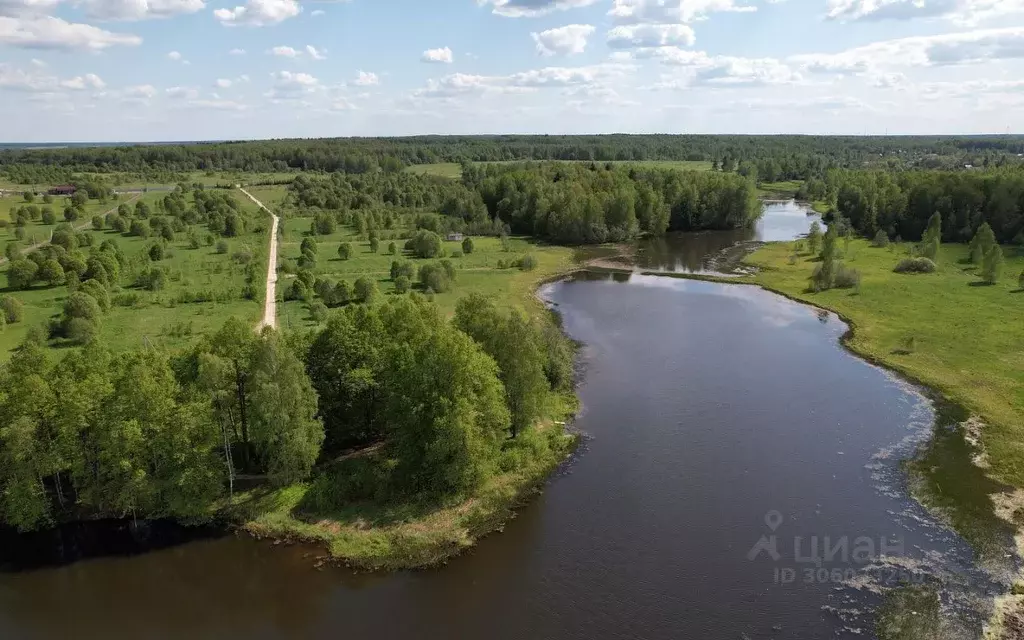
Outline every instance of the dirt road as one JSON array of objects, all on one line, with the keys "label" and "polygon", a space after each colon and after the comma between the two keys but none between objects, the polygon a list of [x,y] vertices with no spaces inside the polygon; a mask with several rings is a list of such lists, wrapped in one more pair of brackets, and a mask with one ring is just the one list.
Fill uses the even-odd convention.
[{"label": "dirt road", "polygon": [[279,217],[271,211],[261,202],[240,186],[239,190],[261,208],[272,216],[273,221],[272,225],[268,263],[267,286],[266,284],[264,317],[258,327],[259,331],[266,327],[277,328],[276,309],[277,256]]}]

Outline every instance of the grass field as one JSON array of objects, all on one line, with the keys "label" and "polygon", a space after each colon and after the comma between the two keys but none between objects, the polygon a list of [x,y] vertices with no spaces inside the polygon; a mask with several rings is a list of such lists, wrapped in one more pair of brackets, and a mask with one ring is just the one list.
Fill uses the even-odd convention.
[{"label": "grass field", "polygon": [[[245,283],[245,267],[232,257],[244,249],[253,260],[265,266],[267,246],[267,232],[252,231],[258,226],[269,229],[269,220],[256,212],[255,204],[236,196],[246,209],[254,213],[249,231],[237,237],[228,239],[228,253],[217,253],[215,245],[202,244],[199,249],[190,249],[187,233],[177,233],[174,241],[168,243],[169,255],[157,263],[150,263],[145,253],[154,241],[121,234],[111,230],[96,231],[89,228],[84,232],[93,236],[96,247],[105,239],[115,239],[132,267],[123,267],[120,282],[111,291],[111,299],[125,293],[133,299],[124,301],[124,306],[115,305],[101,318],[100,337],[113,348],[137,347],[145,344],[175,347],[189,343],[201,334],[217,328],[231,316],[240,317],[255,326],[262,314],[262,302],[242,298],[241,291]],[[0,336],[0,359],[6,359],[12,349],[22,341],[30,327],[44,325],[53,317],[59,315],[68,291],[66,286],[48,287],[38,284],[26,292],[8,290],[6,274],[7,265],[0,265],[0,294],[11,294],[24,302],[25,321],[7,326]],[[153,292],[133,286],[135,272],[158,264],[169,272],[167,284],[163,290]],[[220,297],[221,301],[184,303],[180,301],[184,293],[208,292]],[[142,198],[151,205],[166,194],[151,193]],[[208,235],[205,225],[195,225],[201,239]],[[265,268],[259,268],[261,296]]]},{"label": "grass field", "polygon": [[834,289],[818,293],[808,291],[808,279],[815,264],[806,254],[790,265],[791,243],[772,243],[755,252],[747,261],[763,269],[753,279],[769,288],[840,313],[852,322],[855,330],[848,344],[852,350],[929,386],[985,421],[981,436],[995,479],[1024,488],[1024,292],[1018,285],[1018,277],[1024,269],[1024,260],[1014,248],[1005,247],[1007,257],[1002,280],[993,286],[982,285],[974,266],[963,262],[968,253],[965,245],[942,245],[936,273],[915,275],[893,273],[893,267],[908,247],[872,248],[867,241],[855,240],[843,263],[860,271],[862,278],[859,290]]},{"label": "grass field", "polygon": [[[458,298],[474,291],[522,306],[533,306],[533,289],[538,281],[570,269],[574,252],[568,248],[536,244],[524,238],[510,238],[509,251],[504,251],[497,237],[473,237],[474,249],[473,254],[451,258],[452,253],[462,249],[460,242],[443,242],[443,248],[458,270],[456,285],[452,291],[435,295],[434,300],[445,314],[452,313]],[[415,259],[403,254],[405,240],[400,238],[401,230],[395,230],[389,239],[387,230],[382,233],[378,254],[371,252],[369,242],[359,238],[353,228],[340,226],[337,232],[329,236],[317,236],[318,256],[314,275],[335,282],[346,279],[351,286],[358,277],[370,277],[376,281],[381,292],[386,295],[395,295],[394,284],[390,279],[390,267],[393,260],[409,260],[418,271],[420,265],[434,260]],[[312,217],[286,217],[282,221],[283,235],[279,248],[279,260],[297,260],[301,254],[299,245],[309,232]],[[279,322],[282,329],[305,327],[315,324],[304,301],[285,301],[278,305]],[[531,271],[522,271],[516,268],[498,269],[498,261],[508,262],[531,253],[537,260],[537,268]],[[355,252],[349,260],[340,260],[337,247],[344,242],[351,243]],[[294,278],[282,272],[278,282],[278,298],[282,297]],[[390,255],[387,248],[392,241],[396,244],[398,255]]]},{"label": "grass field", "polygon": [[[693,171],[707,171],[711,169],[711,162],[705,161],[653,161],[593,161],[597,164],[606,164],[636,166],[661,169],[673,169]],[[422,175],[431,175],[455,179],[461,177],[461,166],[457,163],[439,163],[435,164],[413,165],[406,167],[406,171]],[[509,164],[527,161],[495,161],[493,162],[483,162],[478,164]],[[565,162],[592,162],[590,161],[561,161]]]}]

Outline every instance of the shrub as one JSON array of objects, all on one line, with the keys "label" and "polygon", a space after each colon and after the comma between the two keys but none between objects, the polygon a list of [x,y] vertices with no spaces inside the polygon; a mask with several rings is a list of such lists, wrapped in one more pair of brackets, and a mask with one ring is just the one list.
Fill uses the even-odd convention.
[{"label": "shrub", "polygon": [[164,257],[164,248],[163,244],[158,242],[152,245],[149,250],[148,253],[150,260],[155,261],[161,261]]},{"label": "shrub", "polygon": [[38,278],[51,286],[58,286],[64,283],[65,279],[65,274],[63,268],[57,260],[53,259],[49,259],[44,262],[39,269]]},{"label": "shrub", "polygon": [[64,304],[63,313],[65,324],[72,319],[83,319],[92,322],[97,322],[101,315],[101,307],[96,299],[84,292],[79,291],[69,295]]},{"label": "shrub", "polygon": [[19,243],[14,241],[9,241],[5,247],[5,256],[8,260],[12,262],[19,259],[21,256],[21,252]]},{"label": "shrub", "polygon": [[419,279],[424,288],[428,289],[436,293],[443,293],[451,290],[454,284],[456,275],[455,270],[451,263],[446,260],[433,264],[426,264],[420,267],[419,274]]},{"label": "shrub", "polygon": [[406,244],[406,249],[412,251],[415,256],[421,258],[434,258],[440,256],[442,248],[441,240],[439,235],[431,231],[421,229],[415,233],[413,237],[408,240]]},{"label": "shrub", "polygon": [[474,244],[472,239],[468,237],[465,237],[462,243],[462,250],[463,254],[468,255],[472,254],[474,250]]},{"label": "shrub", "polygon": [[370,251],[373,253],[378,253],[379,247],[379,241],[377,237],[372,237],[369,242]]},{"label": "shrub", "polygon": [[15,297],[8,295],[0,296],[0,313],[5,319],[8,324],[12,324],[22,321],[23,317],[23,303]]},{"label": "shrub", "polygon": [[337,226],[335,218],[333,215],[325,213],[320,213],[315,216],[314,220],[311,224],[311,233],[314,235],[329,235],[335,233]]},{"label": "shrub", "polygon": [[98,333],[98,328],[95,323],[83,318],[71,318],[65,325],[64,331],[65,337],[75,344],[80,345],[84,345],[92,341]]},{"label": "shrub", "polygon": [[340,260],[350,260],[352,253],[352,245],[349,243],[343,243],[339,246],[338,253]]},{"label": "shrub", "polygon": [[318,252],[318,247],[317,243],[312,237],[307,237],[302,240],[300,247],[300,253],[310,253],[315,256]]},{"label": "shrub", "polygon": [[104,219],[98,215],[94,215],[91,220],[91,222],[93,229],[99,231],[104,228]]},{"label": "shrub", "polygon": [[860,285],[861,275],[858,270],[840,265],[837,270],[834,280],[834,286],[838,288],[858,288]]},{"label": "shrub", "polygon": [[529,254],[519,259],[518,264],[519,268],[524,271],[531,271],[536,268],[537,264],[536,258],[533,255]]},{"label": "shrub", "polygon": [[140,274],[136,281],[136,286],[152,291],[157,291],[161,290],[165,287],[167,278],[166,272],[162,269],[158,267],[153,268]]},{"label": "shrub", "polygon": [[408,292],[411,286],[411,282],[409,276],[401,275],[396,278],[394,282],[395,288],[396,293],[400,294],[404,294]]},{"label": "shrub", "polygon": [[25,259],[18,259],[10,263],[7,274],[9,286],[13,289],[29,289],[36,280],[39,267],[35,262]]},{"label": "shrub", "polygon": [[1024,290],[1024,271],[1022,271],[1019,276],[1018,279],[1018,287],[1022,290]]},{"label": "shrub", "polygon": [[309,305],[309,309],[311,317],[315,322],[323,322],[328,317],[328,308],[324,303],[318,300],[313,302]]},{"label": "shrub", "polygon": [[55,213],[51,208],[47,207],[42,210],[42,224],[47,225],[52,225],[56,223],[56,217]]},{"label": "shrub", "polygon": [[451,252],[450,257],[454,259],[461,258],[463,257],[463,252],[459,250],[455,250]]},{"label": "shrub", "polygon": [[218,254],[227,254],[229,250],[229,244],[226,240],[222,239],[216,242],[215,252]]},{"label": "shrub", "polygon": [[124,218],[120,216],[115,216],[110,225],[116,232],[120,233],[124,233],[128,232],[129,228],[129,222]]},{"label": "shrub", "polygon": [[254,258],[252,250],[249,248],[244,248],[233,253],[231,257],[233,261],[241,265],[248,265]]},{"label": "shrub", "polygon": [[998,244],[994,244],[984,255],[982,271],[982,276],[985,282],[989,284],[996,284],[1001,277],[1004,261],[1002,251]]},{"label": "shrub", "polygon": [[335,305],[335,306],[347,304],[352,298],[352,291],[348,282],[344,280],[340,280],[334,287],[331,297],[331,304]]},{"label": "shrub", "polygon": [[93,279],[89,279],[81,283],[78,290],[91,296],[97,301],[101,311],[106,311],[110,309],[111,303],[109,293],[107,289],[100,281]]},{"label": "shrub", "polygon": [[410,279],[413,277],[414,273],[413,265],[407,261],[396,261],[398,260],[392,262],[390,272],[390,276],[392,280],[396,280],[399,276],[405,276]]},{"label": "shrub", "polygon": [[886,248],[889,244],[889,238],[886,232],[880,229],[876,234],[872,242],[872,246],[878,248]]},{"label": "shrub", "polygon": [[397,255],[398,252],[396,243],[394,242],[390,242],[388,246],[388,253],[391,255]]},{"label": "shrub", "polygon": [[150,235],[150,231],[148,223],[143,220],[133,220],[129,228],[129,235],[146,238]]},{"label": "shrub", "polygon": [[936,264],[930,259],[926,257],[912,257],[906,258],[899,261],[894,269],[895,273],[933,273],[936,269]]}]

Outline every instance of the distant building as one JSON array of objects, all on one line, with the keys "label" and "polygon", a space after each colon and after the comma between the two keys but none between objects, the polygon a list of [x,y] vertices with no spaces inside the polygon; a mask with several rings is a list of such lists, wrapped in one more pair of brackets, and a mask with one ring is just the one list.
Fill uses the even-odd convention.
[{"label": "distant building", "polygon": [[56,186],[50,189],[48,193],[51,195],[57,195],[68,196],[73,195],[76,191],[76,187],[73,185],[59,185],[61,186]]},{"label": "distant building", "polygon": [[448,241],[461,242],[463,239],[463,233],[450,233],[446,236]]}]

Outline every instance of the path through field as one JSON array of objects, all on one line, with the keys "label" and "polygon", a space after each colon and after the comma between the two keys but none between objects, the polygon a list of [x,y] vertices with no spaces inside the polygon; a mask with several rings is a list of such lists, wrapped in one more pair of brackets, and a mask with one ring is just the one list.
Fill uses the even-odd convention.
[{"label": "path through field", "polygon": [[265,211],[271,215],[273,220],[271,232],[270,248],[269,252],[267,282],[265,296],[265,307],[263,319],[257,329],[261,330],[265,327],[277,328],[276,309],[277,256],[279,217],[270,210],[261,202],[240,186],[239,190]]}]

